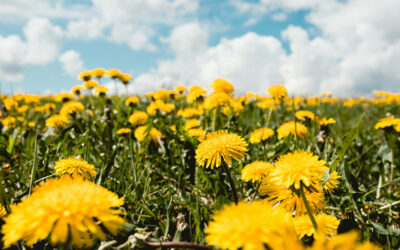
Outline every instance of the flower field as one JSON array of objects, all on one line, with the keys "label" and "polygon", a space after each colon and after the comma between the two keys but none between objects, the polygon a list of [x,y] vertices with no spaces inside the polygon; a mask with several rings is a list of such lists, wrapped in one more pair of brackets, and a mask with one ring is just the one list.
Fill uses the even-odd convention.
[{"label": "flower field", "polygon": [[235,93],[233,84],[221,78],[211,83],[209,90],[199,86],[178,86],[170,90],[161,89],[143,96],[129,96],[123,92],[118,96],[107,95],[107,87],[98,85],[107,78],[128,85],[132,78],[116,69],[81,72],[82,85],[73,87],[71,92],[48,96],[21,94],[1,97],[1,118],[0,153],[1,161],[0,184],[1,248],[30,249],[74,248],[117,249],[142,248],[213,249],[400,249],[400,160],[400,94],[377,92],[374,98],[336,98],[327,93],[310,97],[292,96],[283,85],[271,85],[265,93]]}]

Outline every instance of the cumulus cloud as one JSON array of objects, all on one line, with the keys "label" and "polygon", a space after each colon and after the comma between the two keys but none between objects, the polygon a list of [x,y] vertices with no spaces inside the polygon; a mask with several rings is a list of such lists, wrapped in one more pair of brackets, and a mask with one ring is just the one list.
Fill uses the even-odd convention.
[{"label": "cumulus cloud", "polygon": [[68,23],[67,26],[65,33],[67,38],[71,39],[88,40],[97,39],[102,37],[103,36],[103,32],[106,27],[106,26],[100,19],[96,18],[92,18],[90,19],[85,19],[73,20]]},{"label": "cumulus cloud", "polygon": [[12,35],[4,37],[0,36],[0,78],[9,81],[20,81],[24,78],[23,71],[27,65],[42,65],[54,61],[58,56],[62,40],[62,33],[61,28],[50,23],[49,19],[41,18],[33,18],[28,21],[23,30],[26,41],[22,40],[20,36]]},{"label": "cumulus cloud", "polygon": [[63,69],[65,73],[72,77],[76,77],[78,76],[80,72],[84,70],[84,63],[81,58],[80,54],[77,51],[73,50],[69,50],[60,55],[59,60],[62,65]]}]

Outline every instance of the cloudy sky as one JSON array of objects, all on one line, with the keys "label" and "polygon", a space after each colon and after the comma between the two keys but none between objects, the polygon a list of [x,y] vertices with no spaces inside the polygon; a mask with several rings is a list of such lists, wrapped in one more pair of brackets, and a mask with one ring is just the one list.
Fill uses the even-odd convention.
[{"label": "cloudy sky", "polygon": [[77,74],[82,70],[96,67],[117,68],[134,76],[130,91],[142,93],[166,86],[174,86],[178,84],[208,86],[215,78],[224,78],[232,82],[238,92],[255,91],[265,91],[272,83],[284,84],[292,94],[315,94],[326,91],[343,96],[367,95],[378,89],[396,92],[400,92],[400,0],[394,0],[246,0],[63,0],[0,0],[0,79],[2,92],[27,92],[39,94],[67,90],[78,83]]}]

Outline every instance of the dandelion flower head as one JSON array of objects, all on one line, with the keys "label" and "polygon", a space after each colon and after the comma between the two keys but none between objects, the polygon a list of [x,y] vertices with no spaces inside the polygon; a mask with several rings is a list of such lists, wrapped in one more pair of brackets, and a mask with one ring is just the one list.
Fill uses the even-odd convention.
[{"label": "dandelion flower head", "polygon": [[86,179],[91,179],[95,177],[96,173],[95,168],[94,170],[94,165],[90,164],[84,160],[79,158],[69,157],[70,158],[63,159],[56,162],[54,166],[57,175],[59,176],[67,174],[74,176],[79,175],[85,178]]}]

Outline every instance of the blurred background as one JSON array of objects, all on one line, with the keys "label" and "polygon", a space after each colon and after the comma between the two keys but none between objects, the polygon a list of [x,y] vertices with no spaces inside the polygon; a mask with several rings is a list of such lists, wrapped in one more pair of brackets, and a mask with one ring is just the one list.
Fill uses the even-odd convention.
[{"label": "blurred background", "polygon": [[[162,87],[167,88],[182,84],[208,87],[215,78],[225,78],[233,84],[237,93],[266,91],[271,84],[284,84],[292,95],[313,95],[328,91],[337,96],[370,96],[377,90],[400,92],[400,0],[258,0],[254,1],[236,0],[40,0],[0,0],[0,73],[1,93],[9,94],[19,92],[45,94],[69,91],[71,87],[80,83],[78,76],[79,72],[97,67],[117,68],[134,76],[128,90],[132,94],[142,94]],[[112,93],[116,88],[125,88],[105,81],[100,83],[108,86]]]}]

